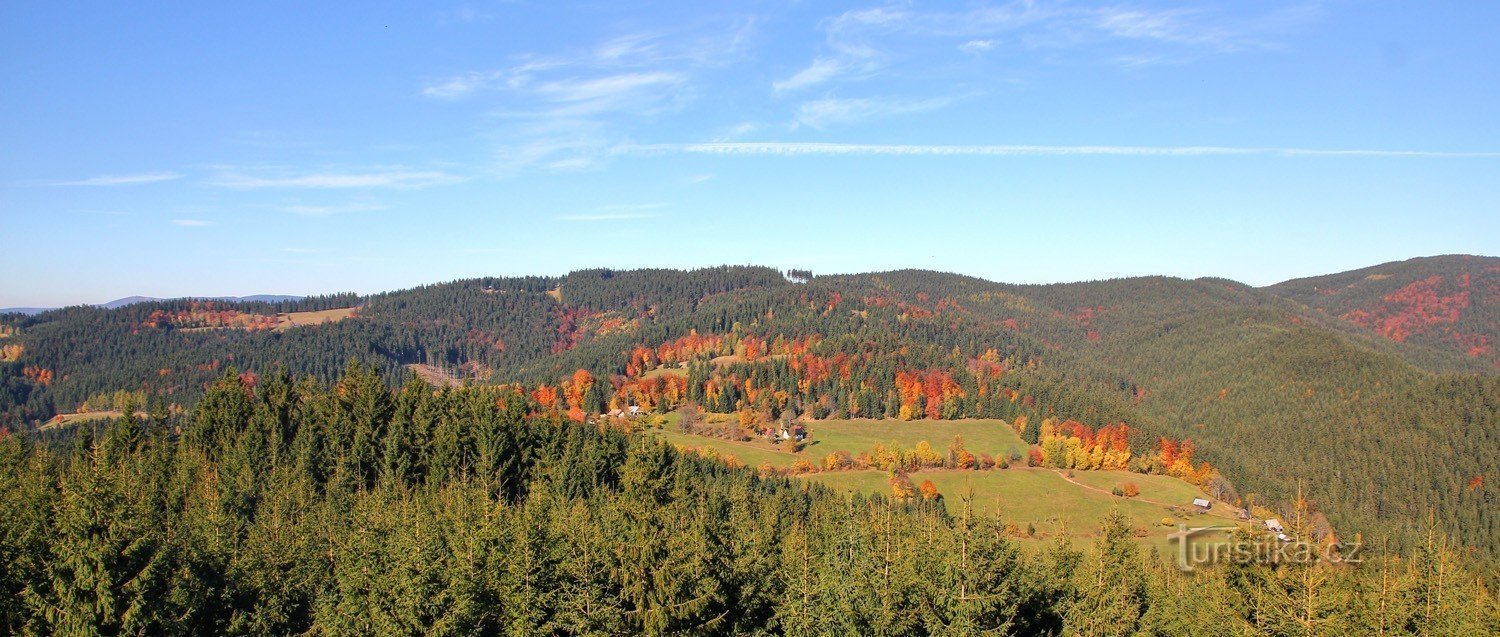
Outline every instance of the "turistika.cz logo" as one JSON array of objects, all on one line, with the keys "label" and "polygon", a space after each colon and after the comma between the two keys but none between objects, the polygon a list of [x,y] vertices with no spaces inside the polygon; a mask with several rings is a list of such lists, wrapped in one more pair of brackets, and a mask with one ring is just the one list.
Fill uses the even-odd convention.
[{"label": "turistika.cz logo", "polygon": [[1191,573],[1196,567],[1217,564],[1269,564],[1360,563],[1362,545],[1358,543],[1333,542],[1320,545],[1294,538],[1283,539],[1277,536],[1236,534],[1238,527],[1228,526],[1189,527],[1179,523],[1178,530],[1168,535],[1169,542],[1176,543],[1176,558],[1178,569]]}]

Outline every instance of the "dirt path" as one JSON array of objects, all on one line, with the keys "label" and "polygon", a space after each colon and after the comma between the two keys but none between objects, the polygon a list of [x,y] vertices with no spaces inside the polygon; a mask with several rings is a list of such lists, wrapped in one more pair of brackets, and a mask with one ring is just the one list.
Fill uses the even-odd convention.
[{"label": "dirt path", "polygon": [[[1109,491],[1079,482],[1068,476],[1065,471],[1057,470],[1053,470],[1057,473],[1066,481],[1080,487],[1115,497],[1120,497],[1115,495]],[[1165,507],[1181,507],[1182,505],[1166,503],[1137,496],[1129,499],[1153,504]],[[1235,519],[1233,517],[1223,512],[1214,510],[1202,512],[1217,517],[1228,519]]]}]

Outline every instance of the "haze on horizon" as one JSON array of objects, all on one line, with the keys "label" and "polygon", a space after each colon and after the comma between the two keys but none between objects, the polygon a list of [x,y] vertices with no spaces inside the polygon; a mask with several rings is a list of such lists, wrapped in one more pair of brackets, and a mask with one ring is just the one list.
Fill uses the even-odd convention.
[{"label": "haze on horizon", "polygon": [[1226,277],[1256,286],[1438,253],[1500,254],[1499,44],[1492,35],[1496,6],[1283,2],[1228,7],[1207,3],[981,3],[936,7],[923,4],[751,2],[737,6],[497,2],[408,7],[157,4],[5,5],[0,10],[0,269],[0,307],[97,303],[120,297],[374,292],[472,276],[564,273],[578,268],[699,267],[730,263],[806,268],[821,274],[925,267],[1014,283],[1046,283],[1153,274]]}]

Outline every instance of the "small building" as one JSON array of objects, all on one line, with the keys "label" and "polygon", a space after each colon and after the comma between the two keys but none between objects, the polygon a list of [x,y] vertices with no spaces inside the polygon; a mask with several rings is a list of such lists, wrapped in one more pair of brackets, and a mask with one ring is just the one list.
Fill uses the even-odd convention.
[{"label": "small building", "polygon": [[807,437],[806,429],[802,425],[798,424],[787,427],[783,427],[779,433],[779,438],[783,440],[793,440],[799,442],[804,441]]},{"label": "small building", "polygon": [[640,407],[637,405],[629,405],[628,410],[629,416],[635,417],[640,415]]},{"label": "small building", "polygon": [[1266,528],[1273,533],[1283,534],[1285,529],[1284,528],[1278,519],[1267,519],[1265,523]]},{"label": "small building", "polygon": [[1243,521],[1247,521],[1251,519],[1251,513],[1246,509],[1242,508],[1237,510],[1237,518]]},{"label": "small building", "polygon": [[1212,509],[1212,503],[1210,500],[1202,498],[1195,498],[1192,502],[1192,504],[1202,510],[1206,511]]},{"label": "small building", "polygon": [[607,416],[614,418],[619,418],[623,416],[624,412],[619,409],[613,409],[608,412]]}]

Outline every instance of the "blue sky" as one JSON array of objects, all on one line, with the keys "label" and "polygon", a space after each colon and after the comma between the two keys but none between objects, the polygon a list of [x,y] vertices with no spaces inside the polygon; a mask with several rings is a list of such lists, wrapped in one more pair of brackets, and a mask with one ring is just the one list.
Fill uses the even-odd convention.
[{"label": "blue sky", "polygon": [[479,275],[558,274],[583,267],[683,267],[750,263],[834,273],[916,267],[955,271],[1007,282],[1055,282],[1147,274],[1229,277],[1257,285],[1421,255],[1500,252],[1500,8],[1492,3],[719,3],[635,3],[592,3],[4,3],[0,18],[0,307],[98,302],[133,294],[161,296],[378,291]]}]

